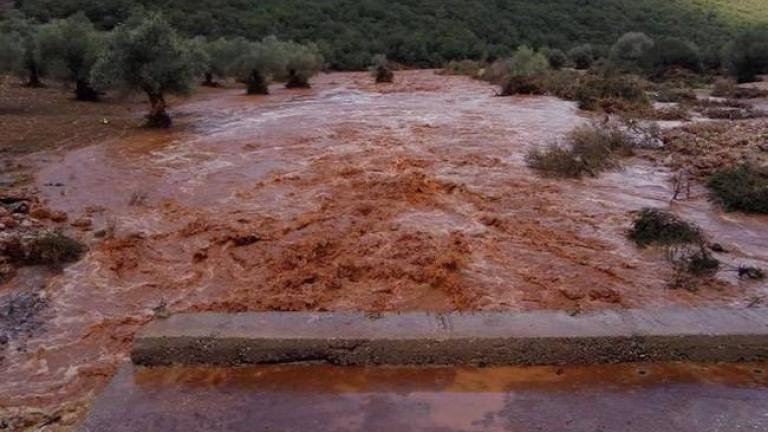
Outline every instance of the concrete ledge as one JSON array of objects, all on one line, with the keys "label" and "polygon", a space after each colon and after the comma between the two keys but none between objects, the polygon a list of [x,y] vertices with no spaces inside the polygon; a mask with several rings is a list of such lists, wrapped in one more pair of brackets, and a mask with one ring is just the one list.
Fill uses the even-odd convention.
[{"label": "concrete ledge", "polygon": [[563,312],[543,311],[520,313],[460,313],[438,314],[419,313],[387,314],[372,316],[361,313],[289,313],[275,312],[226,314],[212,313],[184,314],[151,323],[136,335],[131,356],[135,364],[150,366],[209,364],[223,366],[304,362],[324,362],[340,365],[540,365],[667,361],[719,362],[768,361],[768,309],[709,308],[705,309],[667,308],[669,309],[609,311],[572,316]]}]

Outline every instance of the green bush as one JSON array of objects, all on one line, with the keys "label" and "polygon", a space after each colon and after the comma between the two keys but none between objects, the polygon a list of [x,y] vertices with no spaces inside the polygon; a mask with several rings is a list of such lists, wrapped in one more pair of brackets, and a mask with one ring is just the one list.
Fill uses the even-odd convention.
[{"label": "green bush", "polygon": [[655,244],[663,246],[667,246],[691,244],[700,244],[703,240],[703,234],[701,229],[695,225],[685,221],[673,214],[659,209],[651,208],[644,208],[637,215],[634,221],[633,226],[628,235],[638,246],[643,247]]},{"label": "green bush", "polygon": [[750,164],[743,164],[739,166],[718,171],[709,179],[707,185],[711,192],[714,199],[729,211],[739,210],[748,212],[763,213],[768,213],[768,168],[760,167]]}]

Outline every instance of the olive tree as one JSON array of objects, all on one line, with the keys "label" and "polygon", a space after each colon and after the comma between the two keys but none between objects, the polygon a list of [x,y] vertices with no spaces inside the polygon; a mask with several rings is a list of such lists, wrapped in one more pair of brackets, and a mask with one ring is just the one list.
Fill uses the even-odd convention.
[{"label": "olive tree", "polygon": [[90,83],[92,69],[104,44],[104,37],[102,33],[98,32],[88,18],[84,14],[80,13],[67,18],[53,21],[42,26],[39,31],[39,40],[41,57],[46,64],[51,76],[66,82],[75,84],[75,95],[77,100],[86,101],[95,101],[99,99],[99,94]]},{"label": "olive tree", "polygon": [[287,76],[285,86],[288,88],[310,88],[309,79],[320,71],[323,65],[323,57],[317,46],[313,44],[305,45],[292,42],[287,42],[283,44],[283,51],[285,55]]},{"label": "olive tree", "polygon": [[232,75],[235,63],[241,55],[249,50],[249,42],[242,38],[231,39],[219,38],[219,39],[207,41],[203,44],[203,48],[207,56],[207,66],[204,73],[205,79],[202,85],[210,87],[217,87],[218,85],[214,78],[225,78]]},{"label": "olive tree", "polygon": [[628,67],[639,67],[640,63],[654,46],[654,41],[649,37],[643,33],[637,32],[629,32],[621,36],[611,48],[609,58],[618,65]]},{"label": "olive tree", "polygon": [[0,71],[16,72],[22,69],[24,53],[22,41],[18,34],[14,33],[0,33]]},{"label": "olive tree", "polygon": [[147,123],[148,127],[169,127],[172,121],[166,111],[166,94],[187,95],[192,91],[195,76],[202,72],[203,66],[188,41],[180,37],[172,26],[159,14],[149,14],[140,19],[134,18],[116,28],[107,41],[105,49],[94,66],[91,75],[91,82],[99,89],[114,87],[122,87],[129,90],[144,92],[147,96],[151,107]]},{"label": "olive tree", "polygon": [[269,37],[259,42],[239,42],[241,54],[233,63],[233,72],[239,81],[246,84],[247,94],[252,95],[264,95],[269,94],[269,83],[274,79],[283,75],[287,65],[284,50],[284,43],[273,37]]},{"label": "olive tree", "polygon": [[9,59],[2,62],[0,66],[4,72],[16,73],[26,78],[28,87],[43,87],[42,78],[45,74],[44,62],[41,57],[39,38],[39,26],[20,12],[11,9],[0,23],[0,33],[11,51],[1,55]]}]

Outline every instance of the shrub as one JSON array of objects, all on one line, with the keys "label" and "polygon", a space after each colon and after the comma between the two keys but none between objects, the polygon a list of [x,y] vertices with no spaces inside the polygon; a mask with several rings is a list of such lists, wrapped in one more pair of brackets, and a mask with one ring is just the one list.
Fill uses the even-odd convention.
[{"label": "shrub", "polygon": [[543,150],[535,149],[526,155],[526,162],[527,166],[547,176],[577,178],[585,175],[596,176],[602,171],[615,165],[615,156],[626,156],[632,154],[631,137],[617,127],[611,126],[590,125],[576,128],[568,135],[565,145],[554,144]]},{"label": "shrub", "polygon": [[575,97],[580,109],[591,111],[602,109],[608,111],[616,110],[621,111],[628,109],[631,105],[645,107],[649,106],[649,100],[641,83],[635,78],[620,75],[614,76],[602,76],[590,74],[582,79],[576,91]]},{"label": "shrub", "polygon": [[645,247],[654,244],[664,246],[680,245],[701,243],[703,240],[703,234],[700,228],[683,220],[675,215],[659,209],[651,208],[644,208],[637,215],[634,221],[633,226],[628,235],[638,246]]},{"label": "shrub", "polygon": [[451,61],[444,67],[443,73],[454,75],[463,75],[475,78],[480,78],[484,68],[483,64],[477,61],[471,60],[463,60],[459,61]]},{"label": "shrub", "polygon": [[549,61],[543,54],[532,49],[526,46],[521,46],[515,52],[512,57],[496,62],[493,67],[493,75],[498,76],[501,81],[502,90],[500,96],[508,96],[516,94],[544,94],[545,90],[539,80],[549,71]]},{"label": "shrub", "polygon": [[709,179],[707,185],[711,192],[714,199],[718,202],[728,211],[738,210],[759,213],[768,213],[768,168],[755,166],[751,164],[743,164],[739,166],[718,171]]},{"label": "shrub", "polygon": [[587,69],[591,66],[595,59],[595,54],[592,45],[588,44],[578,46],[568,51],[568,56],[574,65],[576,69],[582,70]]}]

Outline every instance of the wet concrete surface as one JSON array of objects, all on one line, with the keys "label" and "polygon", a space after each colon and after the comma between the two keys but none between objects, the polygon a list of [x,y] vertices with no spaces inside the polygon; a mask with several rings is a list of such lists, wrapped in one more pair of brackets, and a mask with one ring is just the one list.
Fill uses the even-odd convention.
[{"label": "wet concrete surface", "polygon": [[652,310],[625,310],[594,312],[575,316],[559,311],[450,313],[434,314],[416,312],[372,315],[347,312],[261,312],[230,314],[208,313],[182,314],[154,321],[136,335],[131,357],[136,364],[147,366],[190,365],[230,365],[308,362],[325,362],[337,365],[549,365],[676,361],[721,362],[768,361],[768,308],[710,308],[686,309],[677,307]]},{"label": "wet concrete surface", "polygon": [[673,364],[624,365],[560,368],[435,368],[427,369],[341,368],[314,366],[274,366],[231,369],[183,368],[138,369],[128,365],[123,367],[104,393],[99,397],[81,430],[86,432],[191,431],[413,431],[604,432],[739,432],[768,430],[768,392],[765,365],[703,365]]}]

